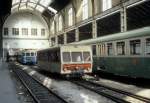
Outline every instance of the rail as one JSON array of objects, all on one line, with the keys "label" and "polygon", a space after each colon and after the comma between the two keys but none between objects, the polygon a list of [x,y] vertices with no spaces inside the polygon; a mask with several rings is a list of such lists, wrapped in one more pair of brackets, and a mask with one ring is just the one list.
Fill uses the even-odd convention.
[{"label": "rail", "polygon": [[35,101],[37,103],[68,103],[68,102],[64,100],[64,99],[60,97],[56,94],[45,87],[33,78],[30,76],[24,71],[20,69],[15,68],[11,70],[13,70],[13,71],[18,77],[23,84],[28,90]]},{"label": "rail", "polygon": [[90,90],[95,92],[101,95],[114,101],[118,103],[131,103],[131,102],[130,100],[126,100],[122,97],[130,97],[136,100],[137,101],[148,103],[150,103],[150,99],[148,98],[133,94],[132,93],[121,90],[111,87],[106,86],[101,84],[95,83],[91,81],[83,80],[73,80],[75,81],[70,81],[75,84],[83,87]]}]

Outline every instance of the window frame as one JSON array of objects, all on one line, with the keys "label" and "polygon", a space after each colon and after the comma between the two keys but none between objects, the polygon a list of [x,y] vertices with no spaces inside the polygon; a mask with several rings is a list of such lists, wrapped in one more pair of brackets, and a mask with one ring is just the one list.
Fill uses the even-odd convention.
[{"label": "window frame", "polygon": [[31,28],[31,35],[33,36],[37,36],[38,34],[37,35],[38,31],[37,33],[37,28]]},{"label": "window frame", "polygon": [[6,27],[2,30],[4,30],[3,34],[4,32],[4,36],[8,36],[9,34],[9,28],[7,27]]},{"label": "window frame", "polygon": [[[150,47],[150,37],[149,38],[145,38],[145,53],[146,55],[150,55],[150,49],[149,52],[147,52],[147,43],[149,43],[149,45],[148,45]],[[147,42],[148,41],[148,42]]]},{"label": "window frame", "polygon": [[[116,52],[117,56],[122,56],[126,55],[126,42],[124,41],[117,41],[116,44]],[[121,44],[121,51],[123,52],[121,53],[118,52],[118,45],[119,46],[120,46],[120,45],[117,44],[121,43],[119,44]],[[122,44],[123,44],[123,45],[122,46]]]},{"label": "window frame", "polygon": [[89,15],[89,14],[88,11],[89,13],[88,7],[89,9],[88,4],[88,0],[83,0],[82,3],[82,20],[88,19]]},{"label": "window frame", "polygon": [[[107,56],[114,56],[115,55],[114,52],[114,43],[113,42],[109,42],[105,45],[107,49]],[[110,50],[111,49],[112,50],[112,54],[109,53],[111,53]],[[111,48],[109,48],[110,46],[109,45],[111,44]]]},{"label": "window frame", "polygon": [[60,15],[58,19],[58,31],[62,31],[63,27],[62,24],[63,26],[63,19],[61,15]]},{"label": "window frame", "polygon": [[17,36],[19,35],[19,28],[12,28],[12,35]]},{"label": "window frame", "polygon": [[22,35],[28,35],[28,28],[22,28]]},{"label": "window frame", "polygon": [[[142,47],[141,39],[133,39],[133,40],[129,40],[130,55],[141,55],[142,54],[142,48],[141,47]],[[139,41],[138,45],[139,44],[140,47],[139,48],[140,49],[140,53],[137,53],[136,49],[139,46],[136,44],[133,45],[133,43],[135,43],[135,42],[137,43],[137,41]],[[131,45],[133,45],[133,51],[132,51],[132,46]],[[134,42],[132,43],[132,42]]]},{"label": "window frame", "polygon": [[112,8],[112,0],[102,0],[102,10],[103,12],[111,8]]},{"label": "window frame", "polygon": [[41,30],[41,36],[45,36],[46,34],[46,30],[47,29],[43,28]]},{"label": "window frame", "polygon": [[68,26],[72,26],[73,24],[73,8],[71,7],[68,11]]}]

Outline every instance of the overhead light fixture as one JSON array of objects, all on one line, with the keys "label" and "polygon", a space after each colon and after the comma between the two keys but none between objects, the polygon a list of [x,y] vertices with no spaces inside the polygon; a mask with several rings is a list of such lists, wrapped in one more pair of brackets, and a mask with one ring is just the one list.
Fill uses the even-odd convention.
[{"label": "overhead light fixture", "polygon": [[48,7],[49,10],[55,14],[58,13],[56,12],[58,11],[53,8],[52,7]]}]

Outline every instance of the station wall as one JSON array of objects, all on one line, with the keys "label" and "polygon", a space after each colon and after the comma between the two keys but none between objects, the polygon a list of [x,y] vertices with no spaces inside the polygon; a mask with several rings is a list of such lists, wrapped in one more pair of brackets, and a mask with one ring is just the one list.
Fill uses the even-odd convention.
[{"label": "station wall", "polygon": [[[10,15],[6,20],[3,27],[3,46],[4,51],[4,55],[10,50],[14,50],[15,53],[15,50],[30,49],[35,49],[35,50],[44,48],[48,48],[49,46],[48,38],[49,36],[49,31],[48,26],[44,19],[43,19],[41,15],[38,15],[31,12],[23,11],[21,12],[15,13]],[[7,28],[8,28],[8,31],[5,31],[4,29]],[[26,29],[26,32],[22,30],[25,29]],[[13,30],[14,28],[18,30]],[[34,36],[33,34],[34,32]],[[24,32],[26,33],[23,33]]]}]

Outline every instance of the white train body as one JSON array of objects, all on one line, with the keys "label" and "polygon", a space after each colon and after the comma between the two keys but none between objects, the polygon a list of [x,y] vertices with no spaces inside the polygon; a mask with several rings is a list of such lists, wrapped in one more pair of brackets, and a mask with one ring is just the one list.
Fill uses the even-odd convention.
[{"label": "white train body", "polygon": [[72,46],[64,46],[51,48],[43,50],[38,51],[37,54],[38,60],[38,64],[42,70],[50,71],[51,73],[66,74],[83,73],[91,73],[92,71],[92,66],[93,62],[92,57],[92,51],[91,46],[76,46],[70,45]]}]

